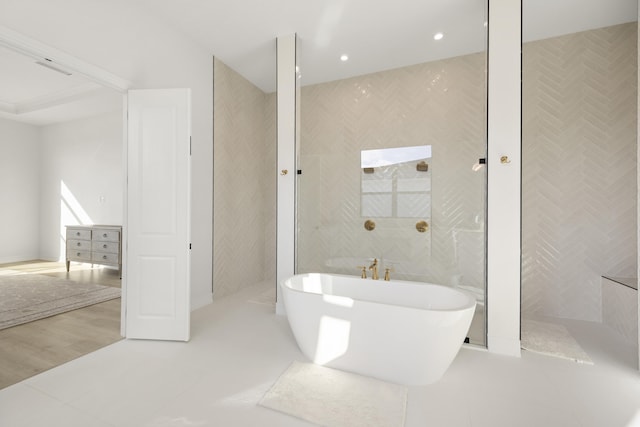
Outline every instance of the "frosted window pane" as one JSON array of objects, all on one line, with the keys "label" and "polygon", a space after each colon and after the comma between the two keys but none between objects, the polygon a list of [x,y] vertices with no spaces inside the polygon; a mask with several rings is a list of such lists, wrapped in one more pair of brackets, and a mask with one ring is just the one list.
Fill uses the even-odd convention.
[{"label": "frosted window pane", "polygon": [[392,217],[392,196],[388,194],[364,194],[362,197],[362,216],[367,217]]},{"label": "frosted window pane", "polygon": [[366,193],[377,192],[392,192],[392,180],[382,180],[378,179],[364,180],[363,178],[362,185],[362,192]]},{"label": "frosted window pane", "polygon": [[425,219],[430,218],[430,213],[431,209],[430,202],[430,194],[428,193],[418,194],[413,193],[409,194],[398,194],[397,203],[397,217],[417,217]]},{"label": "frosted window pane", "polygon": [[418,192],[424,192],[430,190],[430,180],[427,176],[423,178],[405,179],[398,179],[397,184],[397,190],[401,192],[407,192],[411,191]]}]

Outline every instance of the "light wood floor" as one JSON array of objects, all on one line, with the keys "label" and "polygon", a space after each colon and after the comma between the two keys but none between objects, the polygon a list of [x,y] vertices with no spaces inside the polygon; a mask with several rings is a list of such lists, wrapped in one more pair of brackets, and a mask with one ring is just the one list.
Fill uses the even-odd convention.
[{"label": "light wood floor", "polygon": [[[0,389],[94,351],[121,339],[120,332],[120,317],[121,299],[119,298],[6,329],[0,331]],[[63,278],[74,281],[98,284],[107,286],[120,287],[121,281],[117,270],[96,266],[92,268],[90,264],[72,264],[68,274],[64,263],[40,261],[30,261],[10,264],[0,264],[0,270],[16,270],[22,273],[40,274]]]}]

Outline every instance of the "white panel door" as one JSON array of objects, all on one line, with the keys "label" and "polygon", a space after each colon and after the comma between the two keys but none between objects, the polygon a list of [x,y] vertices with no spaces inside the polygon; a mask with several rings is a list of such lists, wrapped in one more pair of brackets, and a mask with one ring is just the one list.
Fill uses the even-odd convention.
[{"label": "white panel door", "polygon": [[127,176],[126,251],[126,271],[123,294],[126,299],[125,338],[132,338],[189,341],[190,331],[190,89],[170,89],[166,90],[131,90],[128,94]]}]

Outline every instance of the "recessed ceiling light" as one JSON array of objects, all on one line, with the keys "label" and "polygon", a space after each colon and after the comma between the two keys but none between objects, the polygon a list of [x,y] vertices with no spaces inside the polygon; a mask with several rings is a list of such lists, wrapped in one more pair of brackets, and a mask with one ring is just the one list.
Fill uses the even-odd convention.
[{"label": "recessed ceiling light", "polygon": [[443,33],[439,32],[435,34],[433,38],[435,39],[433,40],[440,40],[444,37]]},{"label": "recessed ceiling light", "polygon": [[344,54],[342,56],[341,54],[340,60],[344,62],[347,61],[348,61],[349,58],[348,55]]}]

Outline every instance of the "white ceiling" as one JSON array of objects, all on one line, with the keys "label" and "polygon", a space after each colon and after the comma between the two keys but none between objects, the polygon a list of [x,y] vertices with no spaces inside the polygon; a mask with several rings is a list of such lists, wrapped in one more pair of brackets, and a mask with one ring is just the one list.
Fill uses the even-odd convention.
[{"label": "white ceiling", "polygon": [[[277,36],[298,33],[302,85],[319,83],[483,50],[485,45],[485,0],[229,0],[128,0],[184,34],[267,93],[275,89],[275,40]],[[37,124],[45,124],[88,116],[121,108],[121,96],[76,76],[68,76],[34,64],[34,59],[0,48],[0,116]],[[523,39],[529,41],[637,20],[637,0],[523,0]],[[442,32],[445,36],[440,42],[433,39],[435,32]],[[340,62],[339,56],[348,53],[350,61]]]},{"label": "white ceiling", "polygon": [[[299,39],[303,84],[310,84],[399,67],[482,50],[485,45],[486,0],[215,0],[192,0],[187,3],[182,0],[132,0],[170,25],[179,29],[206,48],[226,64],[265,91],[273,91],[275,87],[275,37],[296,32]],[[525,41],[534,40],[637,20],[637,0],[523,0],[523,37]],[[432,40],[435,32],[443,32],[445,36],[440,42]],[[344,52],[352,58],[346,63],[340,63],[339,58]]]},{"label": "white ceiling", "polygon": [[74,73],[69,75],[38,64],[36,59],[0,46],[0,113],[0,117],[36,125],[42,125],[94,116],[103,113],[115,111],[122,107],[122,95]]}]

